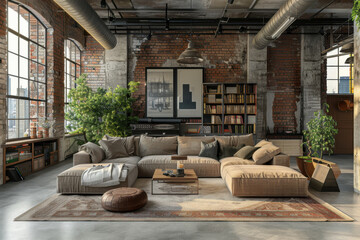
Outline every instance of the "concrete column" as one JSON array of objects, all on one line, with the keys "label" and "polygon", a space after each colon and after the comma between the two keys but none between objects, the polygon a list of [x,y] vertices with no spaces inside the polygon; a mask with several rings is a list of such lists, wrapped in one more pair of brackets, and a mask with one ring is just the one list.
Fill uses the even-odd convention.
[{"label": "concrete column", "polygon": [[105,86],[106,88],[110,87],[115,89],[118,85],[122,87],[127,87],[127,36],[120,35],[122,36],[116,35],[117,43],[116,47],[110,50],[105,50],[105,59],[106,77],[106,81]]},{"label": "concrete column", "polygon": [[360,193],[360,34],[359,29],[354,22],[354,191]]},{"label": "concrete column", "polygon": [[266,115],[267,109],[266,102],[267,80],[267,47],[261,50],[255,49],[252,45],[252,40],[254,36],[249,34],[248,37],[248,44],[247,58],[248,60],[247,65],[248,67],[247,72],[248,74],[247,79],[248,83],[257,83],[257,110],[256,127],[256,131],[257,139],[264,139],[266,135]]},{"label": "concrete column", "polygon": [[[299,130],[306,129],[306,123],[313,117],[313,113],[321,108],[321,53],[323,49],[323,45],[324,39],[320,34],[316,35],[303,34],[301,37],[301,79],[302,99],[301,104],[302,106],[298,109],[302,109],[302,118],[300,122]],[[303,32],[310,32],[315,30],[311,28],[303,28]]]}]

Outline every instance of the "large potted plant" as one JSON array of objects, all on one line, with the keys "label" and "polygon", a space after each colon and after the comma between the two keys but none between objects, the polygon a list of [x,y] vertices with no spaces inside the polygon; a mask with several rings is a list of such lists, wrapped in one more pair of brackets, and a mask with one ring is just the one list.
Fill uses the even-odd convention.
[{"label": "large potted plant", "polygon": [[335,120],[328,114],[329,110],[329,105],[324,103],[323,109],[315,112],[313,117],[306,125],[308,129],[303,131],[304,139],[303,145],[306,147],[307,152],[307,156],[299,157],[297,159],[297,163],[300,170],[303,174],[309,178],[311,177],[318,162],[327,162],[324,160],[322,160],[324,153],[328,153],[330,156],[333,152],[333,148],[335,147],[335,135],[339,132],[336,128],[337,124]]}]

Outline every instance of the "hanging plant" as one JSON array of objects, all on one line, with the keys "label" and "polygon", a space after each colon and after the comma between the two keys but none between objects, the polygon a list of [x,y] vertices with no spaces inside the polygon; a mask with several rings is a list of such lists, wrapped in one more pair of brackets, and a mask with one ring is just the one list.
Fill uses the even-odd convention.
[{"label": "hanging plant", "polygon": [[360,0],[355,0],[354,3],[352,10],[352,20],[355,21],[359,29],[360,27]]}]

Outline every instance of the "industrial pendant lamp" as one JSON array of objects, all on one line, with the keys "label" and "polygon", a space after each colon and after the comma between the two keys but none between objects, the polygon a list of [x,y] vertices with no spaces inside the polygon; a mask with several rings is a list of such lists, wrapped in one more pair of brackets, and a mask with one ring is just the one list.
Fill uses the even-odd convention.
[{"label": "industrial pendant lamp", "polygon": [[348,58],[347,58],[345,62],[345,64],[353,64],[354,62],[354,57],[352,56]]},{"label": "industrial pendant lamp", "polygon": [[188,47],[184,52],[180,54],[179,58],[177,60],[178,63],[185,64],[197,64],[203,62],[203,59],[197,49],[194,48],[194,44],[191,40],[190,42],[189,40]]},{"label": "industrial pendant lamp", "polygon": [[354,50],[354,44],[355,43],[352,42],[348,43],[342,46],[341,50],[339,51],[342,53],[352,53]]}]

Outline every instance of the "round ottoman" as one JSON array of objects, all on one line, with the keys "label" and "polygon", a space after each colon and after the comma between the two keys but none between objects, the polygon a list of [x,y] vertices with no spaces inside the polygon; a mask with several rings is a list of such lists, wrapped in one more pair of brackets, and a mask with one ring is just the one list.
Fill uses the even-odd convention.
[{"label": "round ottoman", "polygon": [[109,211],[120,212],[124,212],[133,211],[142,207],[146,205],[147,201],[147,194],[143,190],[135,188],[130,188],[124,187],[122,188],[118,188],[110,190],[104,193],[102,197],[101,203],[103,208]]}]

